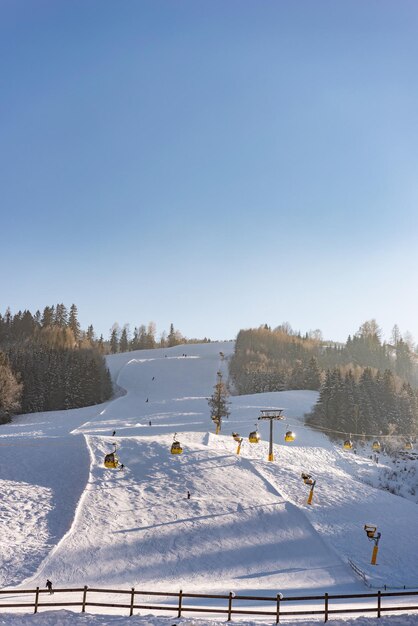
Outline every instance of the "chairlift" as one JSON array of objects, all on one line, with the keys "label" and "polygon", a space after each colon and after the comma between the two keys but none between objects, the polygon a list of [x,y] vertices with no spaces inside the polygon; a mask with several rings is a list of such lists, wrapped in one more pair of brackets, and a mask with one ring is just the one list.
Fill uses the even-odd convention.
[{"label": "chairlift", "polygon": [[408,440],[407,440],[404,445],[404,449],[407,450],[411,450],[413,449],[413,445],[412,441]]},{"label": "chairlift", "polygon": [[114,451],[105,455],[104,462],[104,466],[109,469],[117,469],[119,465],[119,460],[117,455],[116,454],[116,446],[115,444]]},{"label": "chairlift", "polygon": [[295,439],[295,434],[294,432],[289,430],[289,431],[286,432],[285,437],[285,442],[293,442]]},{"label": "chairlift", "polygon": [[232,435],[233,439],[237,442],[243,441],[242,440],[242,439],[238,432],[233,432]]},{"label": "chairlift", "polygon": [[260,435],[258,431],[258,429],[257,429],[254,431],[250,432],[249,437],[249,441],[250,443],[254,443],[256,444],[260,442]]},{"label": "chairlift", "polygon": [[344,441],[343,446],[344,449],[348,449],[349,450],[353,448],[353,444],[351,440],[352,439],[348,439]]},{"label": "chairlift", "polygon": [[372,444],[372,450],[378,452],[381,450],[381,445],[379,441],[377,440],[375,440]]},{"label": "chairlift", "polygon": [[177,433],[175,433],[173,438],[173,442],[171,446],[171,454],[182,454],[183,450],[180,443],[176,438]]}]

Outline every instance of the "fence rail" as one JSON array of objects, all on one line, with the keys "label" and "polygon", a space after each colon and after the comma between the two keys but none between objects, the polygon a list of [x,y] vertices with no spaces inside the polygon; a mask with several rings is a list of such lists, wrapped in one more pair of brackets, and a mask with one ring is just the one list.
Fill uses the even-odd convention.
[{"label": "fence rail", "polygon": [[[232,615],[271,616],[277,625],[282,618],[305,616],[323,616],[326,623],[331,615],[375,613],[378,618],[384,613],[403,611],[407,612],[418,611],[418,604],[406,605],[402,603],[383,605],[384,598],[416,598],[418,591],[381,592],[344,595],[331,594],[304,596],[284,596],[280,593],[273,596],[256,596],[228,594],[203,594],[179,592],[163,592],[138,590],[134,588],[123,590],[91,588],[85,586],[78,588],[62,588],[54,590],[54,601],[42,602],[40,597],[47,594],[50,598],[50,591],[38,588],[26,590],[0,590],[0,614],[3,609],[16,608],[32,609],[35,614],[41,608],[70,607],[81,607],[81,612],[85,612],[87,607],[116,608],[128,610],[131,617],[135,610],[162,611],[174,613],[178,619],[185,612],[227,615],[227,620],[232,621]],[[128,602],[93,601],[92,594],[129,596]],[[186,604],[185,600],[225,600],[224,606],[209,607]],[[19,594],[34,595],[33,602],[2,602],[2,597],[7,594],[7,599]],[[237,607],[237,602],[249,602],[271,603],[265,610]],[[176,602],[141,602],[141,596],[176,599]],[[80,594],[80,599],[72,601],[65,599],[60,602],[55,601],[57,594]],[[346,603],[351,600],[367,600],[367,605],[336,606],[336,601]],[[304,607],[304,603],[314,603],[314,606]],[[298,605],[293,607],[286,608],[291,603]]]}]

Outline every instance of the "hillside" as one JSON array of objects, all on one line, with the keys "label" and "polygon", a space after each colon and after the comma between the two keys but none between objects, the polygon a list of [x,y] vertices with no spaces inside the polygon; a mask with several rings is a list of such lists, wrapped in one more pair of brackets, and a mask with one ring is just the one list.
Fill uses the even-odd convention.
[{"label": "hillside", "polygon": [[[107,358],[112,377],[124,394],[99,407],[21,416],[1,428],[1,502],[6,525],[0,568],[1,587],[43,587],[47,576],[58,586],[142,587],[168,591],[183,587],[189,591],[273,593],[352,593],[364,591],[365,587],[347,563],[350,557],[364,571],[371,586],[412,587],[418,582],[417,541],[418,510],[415,503],[372,487],[378,469],[367,453],[355,456],[303,425],[303,416],[317,399],[316,391],[291,391],[232,397],[230,418],[224,421],[221,435],[214,436],[207,403],[220,368],[227,375],[227,359],[235,347],[229,343],[179,346],[175,348],[119,354]],[[231,434],[234,430],[246,437],[256,423],[261,408],[284,407],[287,420],[275,424],[274,463],[267,463],[268,424],[259,421],[262,443],[252,446],[246,438],[239,457]],[[383,534],[377,567],[369,565],[371,549],[363,530],[364,523],[375,523]],[[103,468],[103,457],[116,442],[123,472]],[[317,481],[312,507],[306,505],[307,489],[300,477],[302,470],[312,473]],[[182,456],[169,455],[175,431],[184,449]],[[284,444],[284,432],[290,428],[296,432],[296,441]]]}]

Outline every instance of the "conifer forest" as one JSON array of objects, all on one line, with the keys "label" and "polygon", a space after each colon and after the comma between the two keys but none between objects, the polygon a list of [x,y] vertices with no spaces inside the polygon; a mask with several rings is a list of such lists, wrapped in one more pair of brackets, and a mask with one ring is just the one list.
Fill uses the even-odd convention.
[{"label": "conifer forest", "polygon": [[[267,325],[240,331],[235,339],[235,350],[229,362],[228,392],[237,395],[300,389],[319,391],[317,404],[306,419],[310,424],[324,430],[360,434],[377,433],[388,435],[416,434],[418,429],[418,356],[416,346],[394,326],[389,342],[382,341],[380,329],[374,319],[366,322],[343,344],[324,339],[318,330],[303,334],[294,331],[287,322],[273,329]],[[13,414],[75,408],[103,402],[112,396],[112,384],[106,365],[105,354],[174,346],[184,343],[207,342],[211,339],[186,339],[173,325],[157,339],[155,324],[139,325],[131,335],[127,324],[121,330],[117,324],[113,325],[106,340],[101,336],[97,338],[92,325],[85,330],[80,329],[77,307],[73,304],[69,310],[61,303],[33,313],[26,311],[12,314],[9,309],[0,318],[0,421],[7,422]]]}]

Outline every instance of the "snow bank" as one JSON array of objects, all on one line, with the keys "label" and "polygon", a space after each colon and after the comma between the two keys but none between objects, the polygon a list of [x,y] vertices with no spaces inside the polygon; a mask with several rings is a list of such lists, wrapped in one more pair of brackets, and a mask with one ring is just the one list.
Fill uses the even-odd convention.
[{"label": "snow bank", "polygon": [[[150,616],[136,616],[128,617],[81,614],[77,614],[66,611],[53,611],[34,615],[18,616],[9,614],[0,616],[0,626],[133,626],[217,626],[227,622],[223,620],[183,618],[178,619]],[[418,622],[418,615],[397,615],[395,616],[386,616],[379,619],[362,617],[347,620],[331,619],[329,623],[333,626],[416,626]],[[260,622],[239,620],[227,623],[232,624],[237,623],[241,626],[260,626]],[[312,626],[313,621],[297,621],[298,626]],[[284,623],[292,623],[288,621]]]}]

